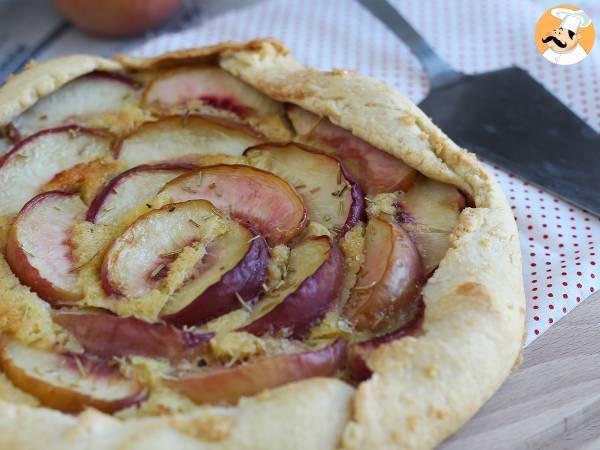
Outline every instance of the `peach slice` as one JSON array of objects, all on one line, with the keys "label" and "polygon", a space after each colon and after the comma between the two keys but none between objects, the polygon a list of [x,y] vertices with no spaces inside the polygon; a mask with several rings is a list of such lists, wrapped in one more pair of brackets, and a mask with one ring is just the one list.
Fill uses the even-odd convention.
[{"label": "peach slice", "polygon": [[419,177],[415,184],[402,198],[398,206],[399,212],[398,217],[404,229],[406,229],[414,240],[423,259],[426,274],[432,273],[437,267],[449,248],[449,236],[458,222],[459,215],[465,206],[465,198],[455,187],[423,177]]},{"label": "peach slice", "polygon": [[371,353],[381,345],[400,339],[406,336],[415,336],[421,333],[425,307],[424,303],[421,299],[417,305],[417,310],[411,319],[395,330],[372,339],[360,342],[354,343],[348,346],[348,351],[347,368],[350,374],[355,381],[363,381],[371,376],[371,369],[368,367],[367,360]]},{"label": "peach slice", "polygon": [[273,245],[289,241],[303,230],[307,219],[307,215],[304,203],[299,194],[284,180],[268,172],[252,167],[240,165],[216,165],[202,168],[183,175],[169,182],[159,193],[159,197],[167,200],[170,204],[195,199],[205,199],[214,204],[216,208],[252,226]]},{"label": "peach slice", "polygon": [[[169,272],[170,264],[177,259],[179,254],[196,242],[202,242],[214,227],[216,216],[213,205],[206,201],[196,200],[174,205],[167,205],[160,209],[152,210],[141,216],[126,229],[113,243],[106,253],[102,264],[101,275],[103,288],[109,294],[128,297],[139,297],[161,286],[164,276]],[[230,221],[229,226],[236,226],[235,222]]]},{"label": "peach slice", "polygon": [[244,82],[238,79],[227,72],[217,67],[208,66],[184,67],[176,68],[160,75],[150,82],[143,96],[143,106],[152,110],[160,112],[195,110],[203,107],[232,114],[242,119],[254,116],[272,116],[280,113],[282,108],[281,104],[273,100]]},{"label": "peach slice", "polygon": [[423,264],[419,252],[407,232],[400,226],[392,222],[378,218],[371,218],[366,230],[365,241],[365,262],[358,276],[358,280],[348,301],[344,307],[344,315],[354,326],[357,331],[375,331],[395,321],[397,315],[413,306],[424,278]]},{"label": "peach slice", "polygon": [[242,363],[236,366],[230,367],[198,369],[179,373],[175,379],[170,378],[164,381],[169,386],[197,403],[208,403],[212,404],[227,403],[232,404],[236,402],[242,397],[255,395],[266,389],[271,389],[292,382],[314,377],[334,375],[343,363],[345,354],[345,343],[341,338],[320,349],[288,354],[262,357]]},{"label": "peach slice", "polygon": [[146,389],[136,381],[126,378],[120,374],[118,367],[103,360],[94,359],[84,354],[60,353],[40,350],[21,344],[14,340],[5,339],[0,350],[0,365],[3,371],[15,386],[39,399],[42,405],[68,413],[77,413],[88,407],[92,407],[109,414],[143,401],[147,395]]},{"label": "peach slice", "polygon": [[112,135],[95,130],[73,126],[67,126],[50,130],[42,131],[22,141],[14,147],[0,159],[0,189],[3,193],[0,197],[0,214],[16,214],[28,200],[38,193],[41,188],[59,173],[78,164],[85,163],[110,154]]},{"label": "peach slice", "polygon": [[257,335],[282,333],[293,338],[302,338],[309,332],[311,327],[320,321],[339,296],[343,279],[344,267],[344,257],[337,244],[327,237],[320,236],[307,239],[296,246],[291,250],[286,279],[282,288],[268,295],[258,304],[254,308],[249,325],[243,327],[240,331],[245,331]]},{"label": "peach slice", "polygon": [[139,84],[131,78],[117,73],[99,72],[94,72],[71,81],[55,92],[41,99],[12,122],[14,129],[20,137],[25,137],[42,130],[67,125],[82,124],[92,116],[99,116],[104,113],[110,113],[120,111],[125,105],[138,103],[140,96]]},{"label": "peach slice", "polygon": [[249,149],[244,153],[249,162],[254,166],[278,175],[292,185],[304,199],[310,219],[338,231],[343,234],[364,217],[364,199],[359,186],[352,179],[342,164],[334,158],[299,144],[262,144]]},{"label": "peach slice", "polygon": [[166,358],[177,363],[184,359],[190,360],[209,351],[207,342],[213,337],[212,333],[197,333],[181,330],[165,323],[152,323],[132,317],[121,317],[106,313],[63,310],[53,312],[53,320],[71,333],[79,342],[86,352],[106,359],[136,355]]},{"label": "peach slice", "polygon": [[287,109],[287,113],[301,141],[313,146],[340,159],[365,192],[371,194],[407,190],[412,184],[416,177],[417,172],[398,159],[378,149],[367,142],[355,136],[350,132],[332,123],[326,118],[321,118],[305,110],[294,105],[290,105]]},{"label": "peach slice", "polygon": [[121,141],[114,150],[117,158],[131,167],[143,164],[170,161],[191,161],[195,155],[223,155],[238,156],[242,155],[245,149],[264,141],[264,137],[249,129],[239,124],[223,120],[219,120],[196,115],[184,117],[176,116],[163,118],[156,122],[147,122]]},{"label": "peach slice", "polygon": [[178,326],[199,325],[243,306],[241,300],[247,305],[252,305],[262,292],[262,286],[266,278],[269,255],[268,245],[262,236],[255,236],[245,227],[238,225],[233,227],[223,236],[218,238],[207,246],[206,254],[202,261],[196,268],[191,278],[173,294],[161,312],[161,319]]},{"label": "peach slice", "polygon": [[111,180],[92,202],[85,218],[92,223],[107,224],[115,223],[133,211],[139,206],[150,201],[167,182],[197,166],[191,164],[178,163],[180,164],[162,164],[138,166],[122,173]]},{"label": "peach slice", "polygon": [[50,303],[59,303],[63,301],[74,301],[80,299],[83,295],[73,261],[70,240],[72,228],[78,221],[82,221],[86,208],[78,195],[57,191],[51,191],[37,196],[25,205],[11,226],[6,245],[6,259],[12,270],[22,283],[28,286],[42,298]]}]

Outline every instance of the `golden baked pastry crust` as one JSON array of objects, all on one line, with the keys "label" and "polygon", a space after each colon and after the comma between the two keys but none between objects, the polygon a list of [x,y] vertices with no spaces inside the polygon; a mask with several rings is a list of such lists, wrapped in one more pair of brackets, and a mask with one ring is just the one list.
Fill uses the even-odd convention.
[{"label": "golden baked pastry crust", "polygon": [[24,72],[11,78],[0,91],[0,125],[5,125],[37,101],[76,77],[94,71],[149,70],[193,62],[215,61],[232,74],[279,101],[293,103],[330,120],[409,165],[431,179],[455,185],[472,198],[475,207],[464,209],[451,238],[451,248],[422,291],[426,307],[422,336],[404,338],[379,347],[367,361],[375,374],[356,389],[337,379],[313,379],[290,384],[241,401],[237,407],[199,407],[191,414],[120,420],[92,410],[73,417],[48,409],[0,401],[0,447],[5,448],[142,448],[263,448],[359,449],[370,448],[432,448],[466,422],[500,386],[518,360],[522,343],[525,301],[521,275],[521,261],[517,231],[512,214],[498,183],[472,155],[456,145],[407,99],[383,83],[343,69],[323,73],[298,64],[283,45],[273,40],[258,40],[243,44],[227,43],[204,48],[177,51],[154,58],[71,56],[29,66]]}]

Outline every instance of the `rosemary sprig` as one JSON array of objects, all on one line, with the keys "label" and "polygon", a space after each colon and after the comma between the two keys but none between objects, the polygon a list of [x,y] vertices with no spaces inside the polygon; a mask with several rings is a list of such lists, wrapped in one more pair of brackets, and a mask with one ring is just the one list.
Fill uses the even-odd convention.
[{"label": "rosemary sprig", "polygon": [[192,225],[197,228],[201,228],[200,224],[194,220],[193,219],[189,219],[188,222]]}]

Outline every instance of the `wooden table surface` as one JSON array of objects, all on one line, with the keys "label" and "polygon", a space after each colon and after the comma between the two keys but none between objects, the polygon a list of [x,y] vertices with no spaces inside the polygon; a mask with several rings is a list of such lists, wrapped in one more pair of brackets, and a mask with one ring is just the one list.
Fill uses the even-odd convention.
[{"label": "wooden table surface", "polygon": [[509,377],[501,388],[479,412],[454,436],[440,446],[440,450],[541,449],[547,450],[578,449],[600,449],[600,291],[576,308],[525,349],[523,363],[517,371]]}]

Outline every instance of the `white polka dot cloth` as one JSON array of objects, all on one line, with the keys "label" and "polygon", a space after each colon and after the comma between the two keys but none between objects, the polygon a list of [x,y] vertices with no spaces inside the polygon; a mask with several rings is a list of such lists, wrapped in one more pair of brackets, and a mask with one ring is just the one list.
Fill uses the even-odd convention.
[{"label": "white polka dot cloth", "polygon": [[[417,61],[400,41],[358,4],[351,0],[271,0],[250,5],[199,23],[197,27],[150,41],[134,53],[141,55],[151,55],[178,48],[207,45],[226,40],[243,40],[270,36],[285,42],[301,62],[323,69],[338,67],[354,69],[391,84],[417,102],[424,97],[428,88],[427,79]],[[454,67],[467,73],[475,73],[515,65],[526,69],[594,128],[600,130],[600,47],[598,43],[586,60],[573,66],[555,66],[543,59],[537,51],[533,36],[537,20],[545,10],[556,5],[556,1],[536,0],[396,0],[394,4],[437,51]],[[520,231],[527,298],[527,330],[529,343],[600,287],[596,248],[600,241],[600,219],[574,207],[496,167],[487,166],[499,180],[511,204]],[[578,3],[600,25],[600,2],[588,0]]]}]

